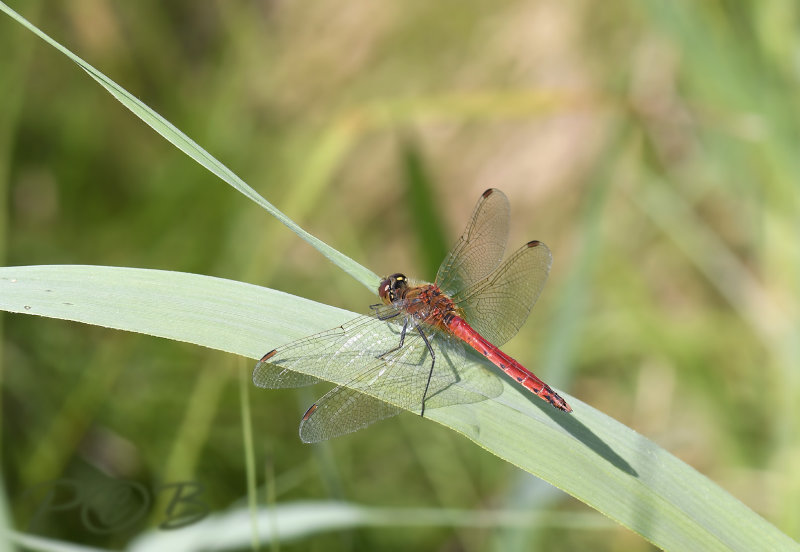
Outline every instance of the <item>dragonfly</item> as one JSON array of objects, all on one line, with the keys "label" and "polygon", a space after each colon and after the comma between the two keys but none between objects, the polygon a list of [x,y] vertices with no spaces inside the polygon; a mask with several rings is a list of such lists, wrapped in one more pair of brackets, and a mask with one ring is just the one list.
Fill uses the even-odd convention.
[{"label": "dragonfly", "polygon": [[476,362],[468,362],[465,346],[483,356],[525,389],[565,413],[573,411],[566,401],[542,380],[498,348],[518,333],[545,285],[553,258],[547,246],[539,241],[529,241],[501,264],[508,238],[510,206],[507,197],[499,189],[488,189],[482,194],[461,237],[446,256],[433,283],[417,282],[398,272],[383,279],[376,291],[382,302],[371,306],[371,311],[337,327],[275,348],[262,357],[253,371],[253,381],[258,387],[275,389],[307,386],[323,380],[342,383],[323,396],[304,413],[299,427],[300,438],[309,444],[348,434],[407,409],[424,416],[426,409],[464,403],[473,403],[497,397],[504,389],[498,377]]}]

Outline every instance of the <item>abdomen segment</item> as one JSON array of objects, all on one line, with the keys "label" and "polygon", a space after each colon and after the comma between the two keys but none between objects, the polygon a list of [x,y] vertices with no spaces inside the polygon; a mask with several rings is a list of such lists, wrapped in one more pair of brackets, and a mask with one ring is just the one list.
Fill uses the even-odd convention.
[{"label": "abdomen segment", "polygon": [[464,320],[457,316],[453,316],[445,323],[450,331],[457,337],[465,342],[510,376],[513,380],[555,407],[565,412],[572,412],[571,406],[545,383],[515,360],[504,353],[497,347],[485,339]]}]

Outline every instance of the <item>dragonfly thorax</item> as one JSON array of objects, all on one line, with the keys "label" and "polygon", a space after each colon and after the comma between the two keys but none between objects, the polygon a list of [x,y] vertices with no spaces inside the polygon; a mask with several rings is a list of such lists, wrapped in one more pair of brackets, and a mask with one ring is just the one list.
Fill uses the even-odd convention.
[{"label": "dragonfly thorax", "polygon": [[396,273],[382,280],[378,293],[385,304],[395,306],[406,315],[426,324],[442,328],[452,316],[463,316],[462,312],[454,303],[452,299],[442,292],[438,286],[434,284],[411,281],[404,274]]}]

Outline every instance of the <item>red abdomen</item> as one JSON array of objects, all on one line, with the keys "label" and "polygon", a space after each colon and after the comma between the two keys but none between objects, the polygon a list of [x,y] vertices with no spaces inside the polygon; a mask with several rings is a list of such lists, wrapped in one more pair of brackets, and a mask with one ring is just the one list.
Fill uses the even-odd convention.
[{"label": "red abdomen", "polygon": [[545,383],[515,360],[504,353],[498,348],[484,338],[465,321],[459,316],[452,315],[445,318],[445,323],[450,332],[465,342],[501,369],[518,383],[536,395],[562,411],[571,412],[572,410],[565,400],[554,391]]}]

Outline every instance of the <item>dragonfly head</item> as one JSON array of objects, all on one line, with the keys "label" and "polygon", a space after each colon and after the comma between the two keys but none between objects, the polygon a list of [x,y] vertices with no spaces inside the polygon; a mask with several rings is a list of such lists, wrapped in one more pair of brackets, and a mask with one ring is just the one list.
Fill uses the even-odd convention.
[{"label": "dragonfly head", "polygon": [[396,273],[389,276],[382,281],[378,290],[380,296],[384,303],[389,304],[402,297],[406,288],[408,287],[408,278],[404,275],[400,273]]}]

